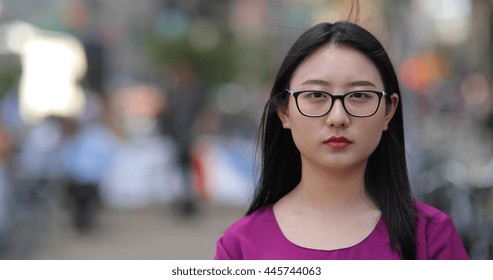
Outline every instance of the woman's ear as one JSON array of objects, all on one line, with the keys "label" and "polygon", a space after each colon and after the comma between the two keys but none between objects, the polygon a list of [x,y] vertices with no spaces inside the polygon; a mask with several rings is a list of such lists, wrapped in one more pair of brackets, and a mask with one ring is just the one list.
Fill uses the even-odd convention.
[{"label": "woman's ear", "polygon": [[391,102],[390,104],[386,104],[386,108],[384,120],[384,129],[382,130],[387,131],[388,129],[388,125],[390,122],[397,109],[399,102],[399,96],[395,93],[394,93],[390,96]]},{"label": "woman's ear", "polygon": [[288,109],[288,105],[281,105],[277,110],[277,114],[282,123],[283,128],[287,129],[291,129],[289,116]]}]

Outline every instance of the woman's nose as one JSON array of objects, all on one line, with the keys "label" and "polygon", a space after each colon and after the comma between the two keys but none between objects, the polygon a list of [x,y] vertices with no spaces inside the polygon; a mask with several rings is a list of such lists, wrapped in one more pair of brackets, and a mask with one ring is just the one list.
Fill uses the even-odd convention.
[{"label": "woman's nose", "polygon": [[346,111],[343,105],[341,100],[335,100],[333,105],[326,117],[326,124],[330,126],[331,127],[345,127],[349,126],[350,122],[349,114]]}]

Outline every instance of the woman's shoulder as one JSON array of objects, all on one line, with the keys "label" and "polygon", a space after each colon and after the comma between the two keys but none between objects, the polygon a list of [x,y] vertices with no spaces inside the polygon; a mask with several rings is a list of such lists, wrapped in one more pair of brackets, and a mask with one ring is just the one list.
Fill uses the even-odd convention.
[{"label": "woman's shoulder", "polygon": [[243,236],[245,235],[250,236],[255,233],[259,231],[259,229],[265,228],[272,224],[276,220],[272,219],[272,205],[268,205],[258,209],[252,213],[241,218],[234,222],[224,233],[223,237]]},{"label": "woman's shoulder", "polygon": [[418,227],[422,227],[424,229],[428,232],[438,229],[442,231],[446,229],[449,230],[456,230],[452,220],[449,215],[442,211],[432,206],[417,200],[416,199],[415,204],[417,212],[418,223]]},{"label": "woman's shoulder", "polygon": [[217,242],[217,247],[215,259],[245,259],[252,249],[252,244],[255,244],[255,248],[261,248],[265,246],[265,242],[269,242],[269,238],[265,238],[275,229],[275,218],[273,215],[272,205],[268,205],[258,209],[254,212],[239,219],[230,226],[219,239]]},{"label": "woman's shoulder", "polygon": [[415,204],[417,212],[418,222],[435,224],[449,223],[451,220],[449,216],[447,214],[440,210],[432,206],[420,201],[416,200],[415,199]]},{"label": "woman's shoulder", "polygon": [[415,201],[418,219],[417,230],[418,258],[423,259],[469,259],[452,219],[447,214],[436,208],[419,201]]}]

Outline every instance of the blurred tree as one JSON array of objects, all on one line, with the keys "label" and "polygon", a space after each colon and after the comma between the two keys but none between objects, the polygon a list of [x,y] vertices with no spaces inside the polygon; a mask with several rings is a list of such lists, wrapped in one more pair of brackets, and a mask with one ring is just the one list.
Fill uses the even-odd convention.
[{"label": "blurred tree", "polygon": [[11,63],[9,58],[4,62],[0,63],[0,100],[8,91],[18,87],[19,80],[21,73],[21,69],[19,63]]},{"label": "blurred tree", "polygon": [[205,83],[211,86],[231,81],[236,73],[237,67],[238,50],[236,46],[236,42],[233,34],[228,31],[220,31],[215,45],[207,48],[195,45],[188,35],[188,33],[178,39],[162,37],[155,33],[151,33],[147,38],[146,43],[149,57],[162,69],[169,73],[169,68],[178,63],[188,63],[193,69],[195,73],[203,79]]}]

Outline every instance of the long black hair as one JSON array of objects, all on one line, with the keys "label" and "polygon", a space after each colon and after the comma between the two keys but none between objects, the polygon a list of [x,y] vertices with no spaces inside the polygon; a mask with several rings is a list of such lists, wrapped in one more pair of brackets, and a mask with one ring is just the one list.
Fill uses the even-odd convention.
[{"label": "long black hair", "polygon": [[[247,214],[249,214],[262,207],[276,202],[296,187],[301,179],[301,159],[299,151],[295,145],[289,129],[284,129],[276,112],[280,106],[286,106],[287,100],[284,90],[288,87],[292,74],[306,57],[321,47],[327,44],[343,45],[356,49],[365,55],[375,64],[382,78],[386,92],[400,95],[399,84],[392,64],[385,49],[371,33],[356,24],[348,22],[337,22],[333,23],[321,23],[304,32],[289,51],[279,70],[272,89],[269,100],[265,106],[260,125],[258,140],[260,151],[260,176],[255,193]],[[392,248],[404,259],[416,259],[416,211],[407,172],[402,111],[402,98],[398,98],[401,102],[389,124],[388,130],[383,133],[380,143],[369,158],[364,177],[366,190],[380,210],[387,225]]]}]

